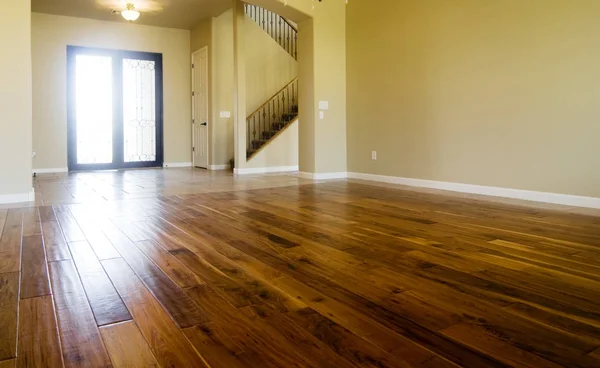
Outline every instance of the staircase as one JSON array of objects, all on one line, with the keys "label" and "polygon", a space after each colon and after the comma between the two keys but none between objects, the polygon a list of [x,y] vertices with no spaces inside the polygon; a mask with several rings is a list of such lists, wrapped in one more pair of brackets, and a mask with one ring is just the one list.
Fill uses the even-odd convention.
[{"label": "staircase", "polygon": [[[249,160],[265,146],[274,139],[298,118],[298,78],[295,78],[251,114],[247,118],[247,160]],[[285,19],[277,14],[253,5],[245,4],[245,13],[257,24],[289,54],[297,61],[297,29]]]},{"label": "staircase", "polygon": [[297,61],[297,35],[298,33],[296,27],[284,18],[277,14],[257,6],[253,5],[245,4],[245,13],[253,20],[285,50]]}]

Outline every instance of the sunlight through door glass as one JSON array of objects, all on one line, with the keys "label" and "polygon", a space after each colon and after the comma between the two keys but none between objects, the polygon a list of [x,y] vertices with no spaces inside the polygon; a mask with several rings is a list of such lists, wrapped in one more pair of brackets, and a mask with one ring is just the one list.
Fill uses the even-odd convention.
[{"label": "sunlight through door glass", "polygon": [[111,163],[113,159],[112,145],[113,133],[112,58],[102,56],[76,55],[76,98],[77,164],[90,164]]}]

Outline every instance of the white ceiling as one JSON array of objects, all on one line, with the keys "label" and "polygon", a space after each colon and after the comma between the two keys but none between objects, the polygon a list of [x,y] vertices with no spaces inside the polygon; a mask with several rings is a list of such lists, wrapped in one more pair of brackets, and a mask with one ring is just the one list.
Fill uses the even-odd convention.
[{"label": "white ceiling", "polygon": [[185,29],[191,29],[203,19],[220,14],[232,6],[231,0],[32,0],[32,11],[35,12],[121,22],[126,22],[119,14],[111,14],[112,10],[124,10],[127,2],[131,2],[142,13],[140,17],[135,23],[147,25]]}]

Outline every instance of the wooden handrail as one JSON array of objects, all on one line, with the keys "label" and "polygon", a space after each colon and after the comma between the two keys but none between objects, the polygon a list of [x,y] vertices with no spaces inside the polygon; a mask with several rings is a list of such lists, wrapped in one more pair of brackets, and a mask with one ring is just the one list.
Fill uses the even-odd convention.
[{"label": "wooden handrail", "polygon": [[298,29],[285,18],[284,17],[280,17],[295,31],[296,31],[297,34],[298,30]]},{"label": "wooden handrail", "polygon": [[296,77],[277,92],[270,98],[252,113],[248,115],[247,120],[257,113],[276,97],[283,91],[299,79]]},{"label": "wooden handrail", "polygon": [[256,23],[287,52],[295,59],[297,60],[297,47],[298,29],[289,21],[280,15],[271,11],[255,5],[245,4],[245,13]]}]

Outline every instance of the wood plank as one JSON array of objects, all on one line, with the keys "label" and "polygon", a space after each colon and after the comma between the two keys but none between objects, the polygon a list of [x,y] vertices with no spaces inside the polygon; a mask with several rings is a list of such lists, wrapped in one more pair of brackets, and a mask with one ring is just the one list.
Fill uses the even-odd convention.
[{"label": "wood plank", "polygon": [[136,323],[160,365],[164,367],[208,367],[204,360],[200,357],[181,332],[150,293],[123,259],[114,259],[101,262],[127,306],[130,310]]},{"label": "wood plank", "polygon": [[[332,351],[322,345],[305,331],[300,330],[288,321],[280,321],[275,327],[257,318],[255,313],[249,313],[247,309],[252,307],[235,308],[217,293],[204,285],[186,290],[200,304],[210,317],[212,323],[194,328],[185,329],[186,334],[195,347],[206,359],[211,366],[224,367],[226,363],[235,366],[268,367],[306,366],[313,367],[345,367],[349,364],[336,356],[329,355],[327,360],[323,358]],[[232,355],[228,359],[221,361],[223,355],[228,355],[227,351]]]},{"label": "wood plank", "polygon": [[409,365],[403,361],[398,359],[381,349],[365,341],[345,328],[319,313],[313,309],[306,307],[288,314],[297,324],[305,329],[335,352],[349,361],[360,367],[379,368],[390,367],[408,367]]},{"label": "wood plank", "polygon": [[17,363],[17,367],[63,367],[63,362],[52,300],[52,296],[43,296],[34,298],[20,300],[19,323],[19,329]]},{"label": "wood plank", "polygon": [[40,222],[39,211],[37,207],[33,207],[31,208],[27,208],[23,209],[23,236],[37,235],[41,235],[41,226]]},{"label": "wood plank", "polygon": [[41,206],[37,209],[39,210],[40,220],[42,223],[45,222],[56,222],[58,221],[55,214],[53,209],[52,206]]},{"label": "wood plank", "polygon": [[109,239],[145,285],[170,315],[180,328],[190,327],[208,322],[207,318],[192,300],[159,268],[138,249],[132,241],[128,239],[125,235],[113,226],[104,230]]},{"label": "wood plank", "polygon": [[56,213],[56,216],[65,236],[67,242],[85,241],[86,239],[82,231],[77,222],[69,210],[65,210]]},{"label": "wood plank", "polygon": [[72,255],[96,321],[99,326],[128,320],[132,317],[105,272],[96,256],[87,241],[82,242],[73,242],[68,244],[70,250]]},{"label": "wood plank", "polygon": [[242,348],[227,335],[224,330],[215,323],[208,323],[201,326],[195,326],[187,328],[183,330],[187,338],[212,368],[223,367],[250,367],[251,363],[246,360],[246,356],[244,356]]},{"label": "wood plank", "polygon": [[21,299],[36,297],[51,294],[46,261],[44,247],[41,235],[31,235],[23,237],[22,252],[22,270],[20,294]]},{"label": "wood plank", "polygon": [[161,367],[152,353],[148,344],[133,321],[103,326],[100,330],[114,366],[116,368],[126,367],[130,368],[139,367]]},{"label": "wood plank", "polygon": [[8,360],[0,361],[0,368],[15,368],[17,360],[15,359],[12,359]]},{"label": "wood plank", "polygon": [[468,324],[458,324],[442,331],[442,333],[487,355],[492,356],[510,366],[559,368],[562,366],[546,360],[503,341],[494,336],[487,334],[484,329]]},{"label": "wood plank", "polygon": [[191,287],[204,284],[204,281],[197,276],[188,268],[181,263],[177,258],[154,242],[155,241],[141,241],[135,243],[154,263],[181,288]]},{"label": "wood plank", "polygon": [[22,219],[23,215],[21,209],[9,209],[0,241],[0,273],[11,272],[20,272],[21,254]]},{"label": "wood plank", "polygon": [[0,273],[0,331],[3,331],[0,334],[0,360],[4,360],[16,357],[17,349],[17,322],[19,295],[19,272],[11,273]]},{"label": "wood plank", "polygon": [[74,265],[71,260],[53,262],[49,265],[56,310],[65,367],[111,367],[110,359],[105,349],[91,309],[89,305],[82,285]]},{"label": "wood plank", "polygon": [[[334,321],[365,340],[393,355],[398,359],[409,359],[408,364],[420,364],[437,356],[418,343],[435,344],[435,353],[442,354],[448,359],[462,360],[464,364],[476,366],[502,366],[499,362],[468,350],[457,344],[453,344],[449,341],[432,332],[420,327],[408,320],[393,320],[387,319],[389,325],[385,326],[370,319],[365,312],[360,312],[325,295],[297,281],[287,277],[272,281],[275,285],[283,291],[306,302],[308,306]],[[404,329],[394,326],[390,322],[404,323]],[[396,334],[392,329],[401,332],[405,335]],[[412,340],[411,337],[418,337],[417,342]],[[384,311],[380,307],[378,311]],[[447,362],[447,366],[453,365]]]},{"label": "wood plank", "polygon": [[2,209],[4,210],[0,210],[0,237],[1,237],[4,227],[8,213],[8,210],[6,209]]},{"label": "wood plank", "polygon": [[49,262],[72,259],[69,251],[66,240],[57,221],[42,222],[42,230],[46,252],[46,256]]},{"label": "wood plank", "polygon": [[99,260],[103,260],[122,257],[119,253],[101,230],[104,223],[108,222],[108,219],[98,216],[93,216],[87,217],[84,215],[78,215],[77,220],[89,244],[91,245]]}]

